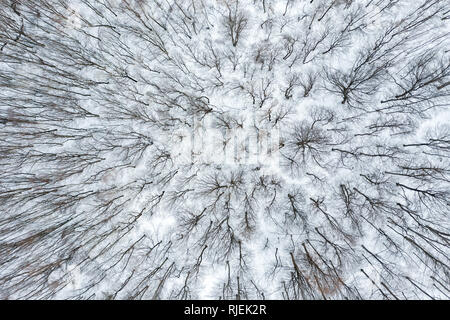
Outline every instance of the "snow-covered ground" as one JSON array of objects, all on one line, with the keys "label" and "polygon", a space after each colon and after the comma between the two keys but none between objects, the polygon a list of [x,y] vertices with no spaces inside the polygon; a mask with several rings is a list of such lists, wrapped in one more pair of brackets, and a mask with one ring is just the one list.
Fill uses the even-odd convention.
[{"label": "snow-covered ground", "polygon": [[8,0],[0,3],[0,299],[448,299],[450,295],[449,266],[449,130],[450,78],[448,1],[439,0],[96,0]]}]

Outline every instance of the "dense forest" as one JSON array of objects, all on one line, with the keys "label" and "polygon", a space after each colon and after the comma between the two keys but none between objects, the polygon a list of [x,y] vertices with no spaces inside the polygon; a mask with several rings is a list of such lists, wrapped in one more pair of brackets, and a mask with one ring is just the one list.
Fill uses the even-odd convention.
[{"label": "dense forest", "polygon": [[450,2],[437,0],[0,0],[0,299],[386,299],[450,299],[450,222],[449,218],[450,122]]}]

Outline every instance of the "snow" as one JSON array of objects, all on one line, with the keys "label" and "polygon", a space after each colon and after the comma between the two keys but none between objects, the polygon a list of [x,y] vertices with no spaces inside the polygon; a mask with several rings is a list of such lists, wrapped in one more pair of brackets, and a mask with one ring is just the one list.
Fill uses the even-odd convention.
[{"label": "snow", "polygon": [[[325,293],[329,299],[448,298],[448,292],[440,283],[448,284],[448,134],[449,112],[448,18],[442,1],[301,1],[287,0],[159,1],[77,0],[68,2],[50,1],[55,11],[27,3],[17,4],[18,16],[8,2],[0,4],[1,18],[10,24],[0,27],[0,82],[0,210],[5,213],[0,219],[0,298],[119,299],[321,299]],[[226,21],[230,18],[227,5],[247,19],[237,44],[233,47]],[[432,51],[430,63],[418,67],[421,56]],[[295,75],[299,75],[289,98],[285,92]],[[317,75],[308,95],[306,91],[308,75]],[[418,76],[420,85],[405,95]],[[328,50],[336,39],[341,41],[334,49]],[[20,39],[14,40],[23,25]]]}]

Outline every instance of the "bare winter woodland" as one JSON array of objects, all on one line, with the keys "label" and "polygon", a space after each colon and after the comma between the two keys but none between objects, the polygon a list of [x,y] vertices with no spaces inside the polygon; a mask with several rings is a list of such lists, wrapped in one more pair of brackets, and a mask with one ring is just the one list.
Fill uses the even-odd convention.
[{"label": "bare winter woodland", "polygon": [[450,4],[445,0],[0,0],[0,299],[450,299],[450,237],[449,206]]}]

